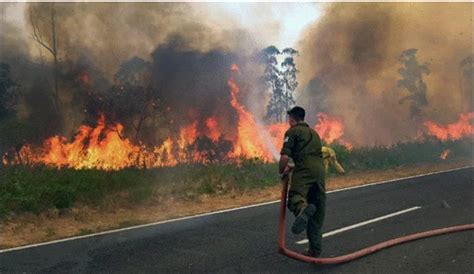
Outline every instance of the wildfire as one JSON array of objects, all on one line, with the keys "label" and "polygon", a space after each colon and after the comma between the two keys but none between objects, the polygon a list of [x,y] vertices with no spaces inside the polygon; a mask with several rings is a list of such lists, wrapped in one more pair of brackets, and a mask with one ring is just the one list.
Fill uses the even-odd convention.
[{"label": "wildfire", "polygon": [[450,152],[450,151],[449,149],[445,149],[440,155],[440,159],[445,160],[446,160]]},{"label": "wildfire", "polygon": [[[239,118],[237,131],[238,135],[237,141],[234,144],[234,148],[233,155],[237,157],[242,156],[258,157],[268,161],[272,161],[272,156],[262,137],[258,131],[258,126],[254,117],[250,112],[246,111],[245,107],[238,102],[238,96],[240,88],[232,77],[228,81],[228,86],[230,87],[231,95],[231,106],[237,111]],[[238,65],[232,64],[232,71],[239,71]]]},{"label": "wildfire", "polygon": [[426,121],[424,124],[427,129],[427,135],[433,136],[442,141],[453,140],[458,140],[469,136],[473,136],[474,132],[474,128],[472,124],[472,120],[474,119],[474,111],[466,114],[460,114],[457,122],[443,126],[438,124],[431,121]]},{"label": "wildfire", "polygon": [[212,117],[210,118],[208,118],[205,123],[208,130],[207,136],[212,140],[215,141],[217,141],[221,135],[221,134],[218,128],[218,123],[216,119],[217,118]]},{"label": "wildfire", "polygon": [[289,125],[286,123],[278,123],[276,124],[272,124],[267,127],[267,129],[272,140],[272,142],[277,149],[281,148],[283,144],[283,137],[286,131],[287,129],[288,131]]},{"label": "wildfire", "polygon": [[341,138],[344,133],[344,128],[345,130],[344,124],[341,119],[335,117],[331,117],[324,113],[319,112],[317,115],[318,121],[315,126],[315,130],[317,131],[323,141],[324,140],[329,145],[337,140],[341,144],[345,146],[349,149],[352,149],[352,144],[342,139]]},{"label": "wildfire", "polygon": [[125,168],[135,163],[135,156],[140,151],[140,147],[134,145],[127,139],[122,139],[123,126],[120,123],[110,127],[105,127],[105,116],[100,116],[97,127],[93,128],[87,126],[81,125],[73,141],[69,144],[64,137],[56,136],[50,138],[45,141],[43,147],[39,148],[33,148],[29,145],[23,146],[16,160],[23,163],[36,164],[45,164],[50,166],[63,167],[69,167],[79,169],[95,168],[107,170]]},{"label": "wildfire", "polygon": [[[168,166],[174,166],[181,163],[206,163],[217,160],[238,160],[242,158],[253,158],[257,157],[268,162],[274,161],[273,155],[282,147],[283,136],[289,125],[285,123],[266,125],[260,125],[255,118],[239,101],[240,87],[231,75],[228,81],[231,96],[230,105],[238,115],[237,127],[233,133],[221,132],[222,127],[216,117],[209,117],[203,121],[204,127],[199,127],[199,121],[195,121],[180,128],[178,133],[165,139],[160,145],[149,147],[133,142],[124,135],[124,127],[121,123],[107,124],[105,115],[100,115],[96,126],[81,125],[72,140],[62,136],[54,136],[47,139],[38,147],[26,144],[17,153],[3,155],[2,164],[8,164],[45,165],[60,168],[87,169],[118,170],[131,167],[140,168],[152,168]],[[326,142],[331,143],[337,140],[341,142],[340,138],[344,132],[344,126],[341,120],[330,117],[323,113],[318,113],[319,121],[315,128]],[[232,73],[240,72],[239,68],[235,63],[231,68]]]}]

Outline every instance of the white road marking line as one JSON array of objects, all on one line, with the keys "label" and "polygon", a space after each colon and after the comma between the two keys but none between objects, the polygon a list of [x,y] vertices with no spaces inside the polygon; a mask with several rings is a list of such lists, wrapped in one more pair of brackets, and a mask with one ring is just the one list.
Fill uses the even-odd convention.
[{"label": "white road marking line", "polygon": [[201,214],[172,219],[166,220],[150,223],[123,228],[104,231],[85,235],[77,236],[56,240],[34,244],[27,245],[6,249],[1,249],[0,253],[3,253],[11,251],[47,245],[80,239],[101,235],[111,234],[113,233],[136,229],[145,227],[152,226],[169,223],[191,219],[201,217],[223,213],[260,206],[267,205],[275,203],[275,201],[267,202],[234,208],[210,212]]},{"label": "white road marking line", "polygon": [[439,174],[455,171],[469,168],[473,168],[474,166],[465,166],[463,167],[457,168],[440,171],[433,172],[422,174],[410,176],[399,178],[388,180],[377,182],[349,187],[329,191],[326,193],[331,193],[350,190],[360,188],[366,187],[383,184],[390,183],[412,179],[422,177]]},{"label": "white road marking line", "polygon": [[[77,236],[56,240],[34,244],[26,245],[12,248],[4,249],[0,249],[0,253],[4,253],[12,251],[42,246],[85,238],[108,234],[140,228],[157,225],[174,222],[196,218],[217,214],[225,213],[244,209],[268,205],[280,202],[280,200],[274,200],[276,201],[271,201],[257,204],[222,210],[216,211],[195,215],[155,222],[146,224],[111,230],[94,233],[85,235]],[[445,173],[459,170],[464,169],[471,168],[474,166],[465,166],[463,167],[457,168],[434,172],[390,180],[378,182],[362,185],[344,188],[330,191],[327,192],[327,194],[343,191],[372,186],[382,184],[389,183],[411,179],[426,176]]]},{"label": "white road marking line", "polygon": [[[341,233],[352,229],[367,225],[376,222],[396,216],[409,212],[422,208],[420,206],[416,206],[403,210],[399,211],[379,217],[362,222],[342,228],[325,233],[324,233],[322,237],[327,237]],[[300,244],[304,244],[308,243],[308,239],[304,239],[297,242],[295,243]]]}]

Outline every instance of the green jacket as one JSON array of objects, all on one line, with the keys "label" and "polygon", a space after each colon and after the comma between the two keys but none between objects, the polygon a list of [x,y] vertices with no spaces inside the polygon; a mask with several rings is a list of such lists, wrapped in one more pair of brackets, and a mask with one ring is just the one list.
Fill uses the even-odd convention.
[{"label": "green jacket", "polygon": [[292,158],[295,163],[295,166],[292,177],[292,185],[300,185],[316,183],[324,184],[324,178],[325,174],[322,156],[322,144],[319,135],[305,123],[301,122],[287,130],[285,134],[283,148],[282,146],[281,155],[286,155]]}]

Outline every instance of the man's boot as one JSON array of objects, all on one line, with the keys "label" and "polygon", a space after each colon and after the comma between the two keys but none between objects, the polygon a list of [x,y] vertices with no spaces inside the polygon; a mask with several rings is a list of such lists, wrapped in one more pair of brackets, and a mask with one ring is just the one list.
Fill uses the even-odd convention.
[{"label": "man's boot", "polygon": [[317,252],[311,249],[308,249],[302,254],[309,257],[318,258],[320,257],[320,252]]},{"label": "man's boot", "polygon": [[305,206],[301,209],[299,213],[296,217],[292,226],[291,230],[293,234],[299,234],[303,232],[306,228],[308,223],[308,219],[313,216],[316,212],[316,207],[312,204],[308,204],[310,205]]}]

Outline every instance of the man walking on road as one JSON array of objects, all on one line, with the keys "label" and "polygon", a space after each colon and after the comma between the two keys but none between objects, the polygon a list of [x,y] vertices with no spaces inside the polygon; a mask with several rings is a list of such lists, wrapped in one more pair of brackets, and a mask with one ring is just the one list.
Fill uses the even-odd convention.
[{"label": "man walking on road", "polygon": [[279,164],[279,171],[282,176],[287,176],[290,171],[288,165],[290,156],[293,160],[295,165],[291,178],[291,181],[288,198],[288,208],[296,217],[291,230],[296,234],[301,234],[306,228],[310,247],[307,255],[314,257],[319,257],[321,253],[322,227],[325,214],[325,203],[326,199],[325,188],[325,171],[322,156],[322,147],[319,135],[304,122],[305,110],[300,107],[295,107],[288,111],[289,119],[290,129],[286,131]]}]

